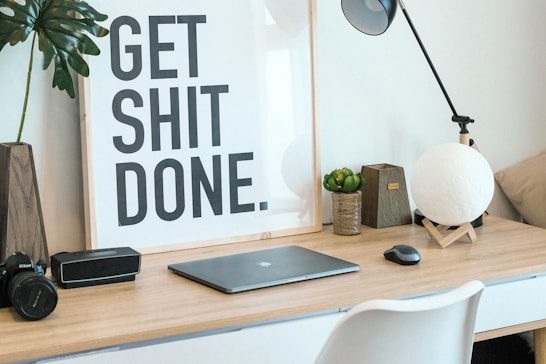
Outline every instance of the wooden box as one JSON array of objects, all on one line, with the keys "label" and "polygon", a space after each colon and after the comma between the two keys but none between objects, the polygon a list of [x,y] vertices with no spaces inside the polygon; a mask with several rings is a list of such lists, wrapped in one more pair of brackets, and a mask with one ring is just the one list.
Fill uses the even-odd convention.
[{"label": "wooden box", "polygon": [[362,191],[362,224],[377,228],[381,228],[400,225],[411,224],[412,220],[407,191],[405,177],[403,168],[398,166],[387,164],[376,164],[362,167],[361,173],[367,182]]}]

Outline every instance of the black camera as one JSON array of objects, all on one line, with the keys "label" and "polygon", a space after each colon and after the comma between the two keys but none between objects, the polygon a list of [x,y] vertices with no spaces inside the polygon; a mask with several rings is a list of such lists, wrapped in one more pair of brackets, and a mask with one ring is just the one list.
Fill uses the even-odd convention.
[{"label": "black camera", "polygon": [[16,312],[24,318],[28,320],[39,320],[47,316],[55,309],[58,299],[56,288],[52,281],[45,277],[46,263],[41,259],[36,265],[29,256],[22,252],[16,252],[7,258],[5,262],[0,264],[0,307],[8,307],[13,306]]}]

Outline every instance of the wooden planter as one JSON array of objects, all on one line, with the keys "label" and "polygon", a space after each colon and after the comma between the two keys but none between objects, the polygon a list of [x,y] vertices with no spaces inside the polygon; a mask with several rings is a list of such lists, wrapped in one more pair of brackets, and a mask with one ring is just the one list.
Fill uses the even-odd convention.
[{"label": "wooden planter", "polygon": [[0,261],[4,262],[8,256],[17,251],[25,252],[36,262],[41,259],[49,263],[49,258],[36,176],[32,148],[29,144],[1,143],[0,149]]},{"label": "wooden planter", "polygon": [[377,164],[362,167],[361,174],[367,181],[366,187],[364,188],[362,198],[362,224],[376,228],[382,228],[407,224],[411,224],[412,220],[403,167],[387,164]]},{"label": "wooden planter", "polygon": [[361,206],[362,200],[361,196],[362,194],[360,190],[353,193],[346,193],[336,192],[332,193],[333,225],[333,230],[334,234],[343,235],[353,235],[361,233]]}]

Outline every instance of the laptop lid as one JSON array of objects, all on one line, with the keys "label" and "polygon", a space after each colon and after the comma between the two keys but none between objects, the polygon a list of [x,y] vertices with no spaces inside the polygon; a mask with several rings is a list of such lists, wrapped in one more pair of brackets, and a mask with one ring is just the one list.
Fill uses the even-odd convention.
[{"label": "laptop lid", "polygon": [[360,269],[359,265],[298,246],[288,246],[277,248],[269,249],[180,263],[168,265],[168,269],[174,273],[214,288],[225,293],[233,293],[323,277],[356,271]]}]

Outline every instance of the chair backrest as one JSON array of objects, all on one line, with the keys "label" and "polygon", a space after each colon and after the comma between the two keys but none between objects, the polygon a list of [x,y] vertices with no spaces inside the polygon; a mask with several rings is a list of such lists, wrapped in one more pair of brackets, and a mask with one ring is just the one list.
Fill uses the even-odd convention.
[{"label": "chair backrest", "polygon": [[478,281],[472,281],[448,292],[406,300],[373,300],[361,303],[349,311],[334,328],[317,359],[316,364],[360,363],[375,364],[467,364],[471,362],[475,322],[478,304],[484,285]]}]

